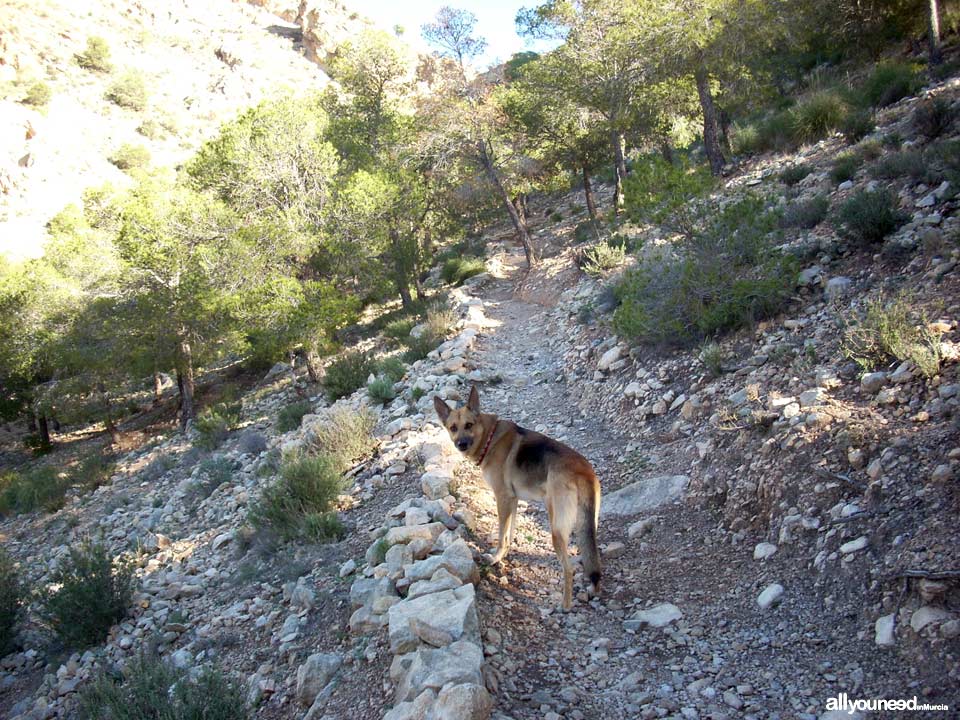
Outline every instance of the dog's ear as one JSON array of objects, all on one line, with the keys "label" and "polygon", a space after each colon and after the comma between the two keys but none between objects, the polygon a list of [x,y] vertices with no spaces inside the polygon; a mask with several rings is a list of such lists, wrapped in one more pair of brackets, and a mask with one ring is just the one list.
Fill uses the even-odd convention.
[{"label": "dog's ear", "polygon": [[478,413],[480,408],[479,392],[474,384],[471,388],[466,407],[473,413]]},{"label": "dog's ear", "polygon": [[439,395],[434,395],[434,406],[437,413],[442,422],[445,423],[452,409],[445,402]]}]

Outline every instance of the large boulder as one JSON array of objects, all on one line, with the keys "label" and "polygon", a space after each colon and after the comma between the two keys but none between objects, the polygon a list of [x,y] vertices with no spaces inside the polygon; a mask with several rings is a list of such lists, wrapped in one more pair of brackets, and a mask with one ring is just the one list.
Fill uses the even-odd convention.
[{"label": "large boulder", "polygon": [[405,600],[394,605],[388,611],[390,651],[396,654],[412,651],[420,644],[420,640],[410,621],[417,620],[439,633],[445,633],[453,641],[464,638],[479,644],[479,621],[477,613],[474,584],[469,584],[460,587]]},{"label": "large boulder", "polygon": [[601,506],[601,515],[605,517],[631,515],[651,510],[681,497],[690,479],[685,475],[673,475],[648,478],[629,485],[602,497]]},{"label": "large boulder", "polygon": [[342,657],[336,653],[318,653],[309,656],[305,662],[298,668],[296,676],[296,697],[304,706],[309,706],[313,703],[317,696],[338,671],[342,663]]},{"label": "large boulder", "polygon": [[397,687],[395,698],[396,703],[412,700],[425,689],[432,689],[439,692],[445,685],[467,683],[483,684],[481,669],[483,662],[483,653],[480,647],[468,640],[459,640],[443,648],[434,648],[422,647],[413,652],[397,656],[390,667],[390,677]]}]

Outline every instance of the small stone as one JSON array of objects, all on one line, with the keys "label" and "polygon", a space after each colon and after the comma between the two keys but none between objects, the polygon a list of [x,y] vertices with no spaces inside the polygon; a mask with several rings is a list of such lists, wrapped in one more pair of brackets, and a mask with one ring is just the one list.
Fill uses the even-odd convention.
[{"label": "small stone", "polygon": [[922,606],[913,613],[910,620],[910,625],[914,632],[919,633],[930,624],[951,619],[952,615],[942,608],[931,606]]},{"label": "small stone", "polygon": [[766,609],[780,602],[785,591],[782,585],[775,583],[767,586],[760,594],[756,600],[761,609]]},{"label": "small stone", "polygon": [[845,555],[860,551],[868,546],[869,541],[867,536],[862,536],[854,540],[849,541],[841,545],[839,549],[841,553]]},{"label": "small stone", "polygon": [[653,518],[645,518],[631,524],[628,528],[628,536],[630,539],[634,539],[650,531],[653,526]]},{"label": "small stone", "polygon": [[342,657],[336,653],[317,653],[312,655],[297,669],[295,693],[298,700],[305,706],[309,706],[313,703],[317,696],[339,669],[342,663]]},{"label": "small stone", "polygon": [[776,553],[778,549],[778,546],[772,543],[766,542],[760,542],[755,547],[753,556],[755,560],[764,560],[770,557]]},{"label": "small stone", "polygon": [[682,611],[676,606],[670,603],[663,603],[647,610],[641,610],[635,613],[633,617],[624,622],[624,626],[628,629],[638,629],[644,625],[649,625],[656,628],[663,627],[683,617]]},{"label": "small stone", "polygon": [[356,571],[357,565],[353,559],[349,559],[339,567],[339,577],[344,578],[350,575]]},{"label": "small stone", "polygon": [[623,542],[615,541],[609,543],[604,546],[603,551],[604,556],[612,559],[623,555],[626,551],[626,547]]},{"label": "small stone", "polygon": [[895,614],[883,615],[875,621],[875,643],[879,646],[884,647],[893,646],[895,643],[894,629],[895,625]]},{"label": "small stone", "polygon": [[876,394],[885,383],[887,378],[887,373],[883,372],[866,373],[861,379],[861,390],[870,394]]},{"label": "small stone", "polygon": [[946,464],[939,464],[933,471],[931,475],[931,481],[940,483],[952,480],[954,474],[950,465]]},{"label": "small stone", "polygon": [[852,280],[847,277],[840,276],[829,279],[826,284],[824,291],[825,297],[829,300],[834,300],[842,297],[846,295],[850,292],[852,285]]}]

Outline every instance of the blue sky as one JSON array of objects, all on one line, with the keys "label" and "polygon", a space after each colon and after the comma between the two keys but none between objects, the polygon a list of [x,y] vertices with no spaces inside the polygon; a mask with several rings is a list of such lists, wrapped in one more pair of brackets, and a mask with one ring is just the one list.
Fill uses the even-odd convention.
[{"label": "blue sky", "polygon": [[507,60],[513,53],[527,49],[544,50],[543,42],[530,45],[516,34],[514,19],[519,8],[537,6],[537,0],[408,0],[354,0],[349,6],[371,19],[385,29],[391,30],[395,25],[401,25],[405,30],[404,39],[419,49],[426,49],[420,35],[420,26],[432,20],[438,10],[445,5],[468,10],[478,17],[476,33],[486,39],[488,46],[487,51],[477,64],[488,65],[494,62]]}]

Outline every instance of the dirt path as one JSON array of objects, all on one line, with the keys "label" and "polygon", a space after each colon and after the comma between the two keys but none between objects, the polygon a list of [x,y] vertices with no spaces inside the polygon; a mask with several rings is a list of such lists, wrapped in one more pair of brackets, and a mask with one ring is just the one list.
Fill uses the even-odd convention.
[{"label": "dirt path", "polygon": [[[819,718],[829,698],[846,691],[853,697],[910,697],[923,692],[917,669],[876,648],[855,616],[839,624],[823,623],[824,607],[843,594],[845,578],[817,578],[789,548],[762,564],[751,557],[757,538],[736,541],[711,512],[680,502],[644,514],[601,521],[600,544],[606,548],[603,597],[588,602],[582,593],[569,614],[560,613],[560,571],[550,543],[545,512],[540,504],[521,505],[517,539],[510,555],[481,582],[480,605],[490,663],[499,682],[497,710],[503,718],[562,718]],[[605,493],[649,476],[688,472],[672,454],[659,461],[659,447],[639,447],[640,456],[655,458],[649,465],[635,465],[626,449],[630,441],[597,416],[580,408],[571,387],[576,379],[564,362],[565,339],[546,318],[556,294],[516,293],[508,259],[508,276],[490,284],[483,293],[486,314],[501,324],[485,334],[475,357],[479,371],[496,382],[481,385],[481,407],[564,441],[581,451],[596,467]],[[491,548],[496,529],[495,506],[477,471],[471,470],[462,491],[477,512],[479,542]],[[665,602],[678,606],[684,617],[661,628],[626,629],[625,622],[637,612]],[[789,589],[780,605],[761,611],[756,598],[773,581]]]}]

